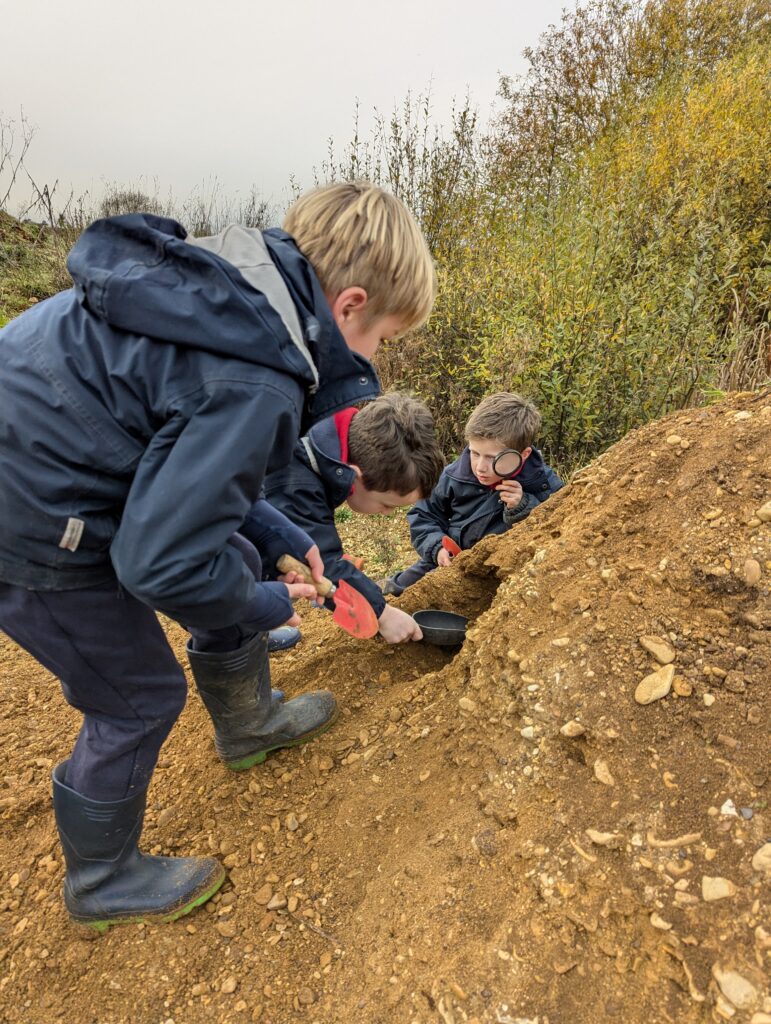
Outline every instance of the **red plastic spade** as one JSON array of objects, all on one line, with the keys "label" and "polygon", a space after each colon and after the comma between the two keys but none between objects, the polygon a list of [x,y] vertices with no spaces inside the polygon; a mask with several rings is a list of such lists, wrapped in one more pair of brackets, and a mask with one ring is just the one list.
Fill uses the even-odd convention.
[{"label": "red plastic spade", "polygon": [[331,598],[335,606],[332,618],[340,627],[357,638],[370,638],[378,634],[379,624],[375,611],[365,597],[343,579],[336,585],[324,576],[320,582],[315,581],[308,566],[289,555],[285,554],[278,559],[277,566],[281,574],[293,571],[301,575],[304,581],[314,587],[319,595],[325,598]]},{"label": "red plastic spade", "polygon": [[451,537],[445,535],[442,540],[442,546],[453,557],[461,553],[462,549]]}]

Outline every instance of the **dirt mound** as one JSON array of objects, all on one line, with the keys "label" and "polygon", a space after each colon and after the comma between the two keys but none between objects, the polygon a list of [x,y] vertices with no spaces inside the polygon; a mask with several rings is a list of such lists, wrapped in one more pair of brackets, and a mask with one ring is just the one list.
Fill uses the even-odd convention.
[{"label": "dirt mound", "polygon": [[[227,888],[206,908],[177,925],[123,928],[91,942],[68,923],[60,898],[61,860],[49,807],[49,769],[70,750],[77,723],[50,676],[6,642],[0,731],[6,767],[0,777],[0,1017],[8,1022],[179,1024],[240,1021],[393,1024],[663,1022],[768,1021],[771,926],[766,918],[771,828],[768,811],[771,533],[771,397],[745,394],[703,410],[682,412],[630,434],[527,520],[502,538],[490,538],[405,594],[402,607],[449,607],[475,619],[460,652],[351,641],[321,612],[306,615],[303,645],[274,661],[276,683],[290,692],[331,686],[344,709],[338,726],[319,741],[242,775],[229,775],[215,760],[206,715],[194,694],[166,747],[151,790],[144,846],[155,852],[220,852],[231,873]],[[169,632],[180,656],[184,637],[172,626]]]}]

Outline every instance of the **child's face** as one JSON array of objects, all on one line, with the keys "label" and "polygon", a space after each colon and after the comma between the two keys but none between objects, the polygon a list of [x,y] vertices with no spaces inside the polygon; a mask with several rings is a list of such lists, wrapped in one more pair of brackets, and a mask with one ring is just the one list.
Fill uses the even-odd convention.
[{"label": "child's face", "polygon": [[349,348],[368,359],[375,355],[382,341],[399,335],[405,331],[405,325],[397,314],[380,317],[369,323],[367,316],[367,292],[359,287],[351,287],[344,290],[336,296],[326,295],[334,318]]},{"label": "child's face", "polygon": [[368,515],[391,515],[400,507],[411,506],[423,496],[417,488],[408,494],[400,494],[395,491],[379,491],[367,489],[359,475],[347,500],[348,506],[354,511]]},{"label": "child's face", "polygon": [[[493,462],[500,453],[509,447],[501,440],[472,437],[468,440],[470,456],[471,468],[478,481],[485,486],[496,486],[503,478],[493,471]],[[521,453],[523,463],[531,453],[532,448],[527,447]]]},{"label": "child's face", "polygon": [[340,327],[341,332],[349,348],[368,359],[372,359],[382,342],[387,339],[399,335],[403,330],[403,324],[398,316],[385,316],[377,319],[364,328],[361,324],[362,317],[352,318],[344,322]]}]

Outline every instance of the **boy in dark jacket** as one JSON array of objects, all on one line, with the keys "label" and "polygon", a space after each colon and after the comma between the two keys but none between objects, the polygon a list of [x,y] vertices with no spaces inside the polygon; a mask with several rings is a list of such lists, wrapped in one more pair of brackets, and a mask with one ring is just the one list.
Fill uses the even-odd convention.
[{"label": "boy in dark jacket", "polygon": [[343,549],[334,521],[334,509],[345,503],[355,511],[365,514],[389,514],[430,494],[445,464],[434,433],[433,417],[425,404],[405,394],[389,393],[366,405],[361,411],[349,408],[314,426],[296,446],[289,466],[268,475],[265,484],[266,499],[313,538],[320,550],[326,576],[334,582],[344,579],[367,598],[379,620],[379,633],[389,644],[422,639],[420,628],[410,615],[385,601],[379,586],[343,556]]},{"label": "boy in dark jacket", "polygon": [[[163,742],[185,703],[186,681],[156,619],[158,609],[190,629],[189,659],[199,692],[214,722],[217,751],[232,769],[260,763],[271,749],[305,742],[331,724],[337,711],[333,695],[323,690],[284,703],[270,688],[265,630],[296,619],[291,600],[315,594],[291,574],[279,582],[260,583],[262,564],[272,574],[283,552],[307,561],[318,581],[324,568],[313,540],[259,497],[266,472],[288,464],[299,433],[343,407],[377,395],[380,386],[369,360],[382,340],[426,319],[434,297],[434,272],[425,242],[404,205],[374,186],[361,183],[328,186],[303,196],[288,213],[284,231],[230,227],[216,237],[195,239],[171,219],[135,214],[96,222],[78,240],[67,261],[75,286],[28,310],[0,332],[0,626],[60,679],[66,699],[85,716],[72,756],[53,770],[54,810],[66,861],[65,902],[74,919],[102,930],[115,923],[175,919],[208,899],[224,880],[222,865],[210,858],[145,857],[138,849],[148,785]],[[251,543],[237,534],[248,514]]]},{"label": "boy in dark jacket", "polygon": [[526,518],[532,510],[563,486],[559,477],[545,462],[534,445],[541,423],[540,414],[531,402],[515,394],[499,393],[485,398],[470,416],[465,429],[466,447],[459,458],[444,470],[437,486],[429,498],[418,502],[408,514],[413,545],[421,557],[415,564],[388,579],[383,587],[384,593],[397,595],[438,566],[449,566],[455,550],[469,548],[486,535],[503,533],[513,524]]}]

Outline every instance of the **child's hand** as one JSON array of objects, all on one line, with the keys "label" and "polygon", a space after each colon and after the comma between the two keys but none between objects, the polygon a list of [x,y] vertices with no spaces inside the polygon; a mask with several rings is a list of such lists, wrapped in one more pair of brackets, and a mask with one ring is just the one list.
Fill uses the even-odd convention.
[{"label": "child's hand", "polygon": [[[320,583],[324,573],[324,565],[317,545],[313,545],[304,556],[311,573],[313,579]],[[306,578],[299,572],[291,570],[278,576],[278,580],[290,586],[298,584],[310,585],[304,583]],[[323,606],[325,600],[315,591],[308,599],[317,607]],[[298,594],[297,597],[304,597],[306,594]]]},{"label": "child's hand", "polygon": [[318,547],[315,543],[305,554],[304,558],[310,568],[313,579],[317,582],[321,582],[324,572],[324,564]]},{"label": "child's hand", "polygon": [[521,502],[523,495],[523,490],[520,483],[513,479],[511,480],[502,480],[496,487],[501,499],[506,505],[509,510],[516,508]]},{"label": "child's hand", "polygon": [[445,548],[441,548],[437,555],[437,565],[445,567],[450,565],[453,557]]},{"label": "child's hand", "polygon": [[379,632],[385,641],[392,644],[410,641],[420,641],[423,635],[418,625],[409,614],[391,605],[387,605],[379,618]]},{"label": "child's hand", "polygon": [[[300,582],[296,583],[285,583],[291,601],[299,599],[305,599],[317,604],[320,600],[315,589],[312,585]],[[295,612],[291,617],[284,625],[293,626],[299,626],[301,622],[300,616]],[[285,575],[297,575],[289,573]]]}]

